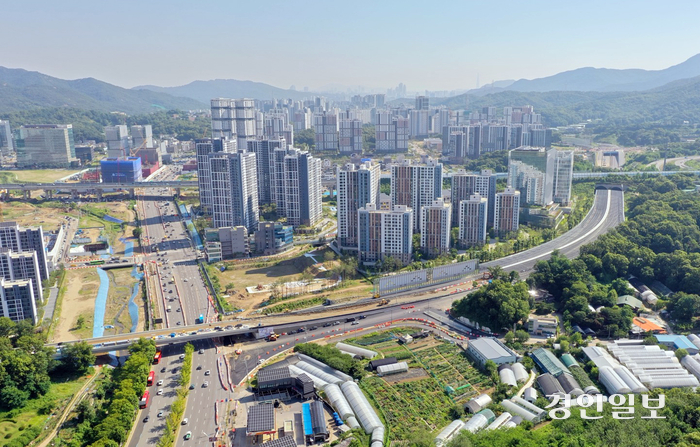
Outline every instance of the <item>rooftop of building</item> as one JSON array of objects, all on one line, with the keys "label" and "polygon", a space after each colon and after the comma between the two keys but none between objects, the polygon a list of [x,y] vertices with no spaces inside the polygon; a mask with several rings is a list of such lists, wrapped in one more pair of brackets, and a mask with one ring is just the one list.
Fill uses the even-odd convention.
[{"label": "rooftop of building", "polygon": [[478,351],[487,359],[504,357],[505,356],[514,356],[515,354],[511,351],[497,339],[489,337],[483,337],[469,342],[469,346]]}]

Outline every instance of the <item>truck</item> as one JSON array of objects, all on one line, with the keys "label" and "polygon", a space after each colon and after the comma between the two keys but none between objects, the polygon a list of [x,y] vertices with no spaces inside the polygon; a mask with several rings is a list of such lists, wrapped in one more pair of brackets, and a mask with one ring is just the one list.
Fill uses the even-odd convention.
[{"label": "truck", "polygon": [[200,324],[204,323],[204,318],[203,314],[200,314],[198,318],[196,320],[196,324]]},{"label": "truck", "polygon": [[379,302],[378,306],[382,306],[387,305],[390,301],[391,300],[383,299]]}]

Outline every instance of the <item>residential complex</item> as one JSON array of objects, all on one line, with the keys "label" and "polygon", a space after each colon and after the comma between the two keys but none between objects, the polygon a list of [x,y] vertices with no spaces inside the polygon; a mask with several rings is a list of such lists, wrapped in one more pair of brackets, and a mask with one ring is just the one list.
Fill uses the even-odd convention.
[{"label": "residential complex", "polygon": [[459,211],[458,216],[458,224],[459,230],[458,243],[461,247],[478,246],[485,244],[487,239],[487,227],[488,199],[477,193],[472,195],[466,200],[462,200],[452,206],[457,206]]},{"label": "residential complex", "polygon": [[342,154],[361,154],[363,149],[362,121],[358,119],[341,118],[339,122],[339,152]]},{"label": "residential complex", "polygon": [[573,175],[574,155],[574,151],[556,151],[555,155],[554,172],[553,201],[565,205],[569,205],[571,198],[571,190]]},{"label": "residential complex", "polygon": [[403,117],[399,117],[392,115],[391,111],[382,110],[377,112],[375,116],[375,147],[378,152],[408,152],[409,126],[409,120]]},{"label": "residential complex", "polygon": [[247,142],[247,151],[256,154],[258,199],[260,205],[276,203],[277,202],[274,189],[274,180],[276,175],[275,152],[277,150],[286,151],[287,145],[287,141],[283,138],[275,137],[250,139]]},{"label": "residential complex", "polygon": [[334,153],[338,152],[338,116],[336,112],[330,111],[315,114],[313,118],[315,135],[315,149],[318,151],[328,151]]},{"label": "residential complex", "polygon": [[461,201],[469,199],[474,194],[478,194],[487,200],[488,207],[487,224],[489,227],[493,227],[496,186],[496,177],[491,170],[484,170],[479,174],[468,173],[463,170],[461,170],[452,175],[451,186],[451,201],[453,205],[452,212],[452,222],[453,226],[457,226],[460,221],[459,218],[460,209],[459,205]]},{"label": "residential complex", "polygon": [[0,317],[6,317],[15,322],[23,320],[29,320],[34,324],[38,324],[38,317],[36,307],[36,300],[32,280],[28,279],[23,279],[11,280],[0,276]]},{"label": "residential complex", "polygon": [[412,254],[412,243],[414,211],[406,205],[399,205],[393,206],[392,210],[379,210],[376,204],[367,204],[364,208],[358,209],[358,225],[359,229],[358,242],[358,248],[359,262],[365,265],[376,265],[390,256],[405,265],[411,262]]},{"label": "residential complex", "polygon": [[231,153],[220,152],[208,155],[208,160],[211,178],[212,218],[214,227],[229,227],[244,226],[250,233],[256,229],[259,220],[257,171],[255,154],[243,152]]},{"label": "residential complex", "polygon": [[[392,165],[391,172],[391,206],[402,205],[410,207],[418,217],[423,206],[430,204],[436,199],[442,197],[443,164],[429,158],[426,164],[412,164],[410,160]],[[421,219],[419,218],[414,222],[414,231],[420,232]]]},{"label": "residential complex", "polygon": [[451,214],[451,207],[449,203],[445,203],[442,198],[437,198],[432,203],[422,206],[421,211],[421,249],[427,256],[434,257],[447,253],[450,249]]},{"label": "residential complex", "polygon": [[364,207],[369,203],[377,204],[379,199],[379,192],[380,170],[379,165],[371,162],[362,163],[358,168],[353,164],[348,164],[343,168],[338,168],[336,177],[337,185],[337,237],[339,248],[346,250],[357,250],[358,244],[358,210]]},{"label": "residential complex", "polygon": [[236,141],[225,138],[213,138],[211,139],[201,139],[195,140],[195,145],[199,192],[200,200],[200,206],[203,212],[207,214],[211,214],[212,206],[211,175],[209,161],[210,154],[222,152],[231,153],[236,151]]},{"label": "residential complex", "polygon": [[502,237],[517,231],[519,226],[520,196],[520,192],[512,188],[508,187],[502,192],[495,194],[494,229],[498,236]]},{"label": "residential complex", "polygon": [[219,98],[211,100],[212,128],[212,138],[217,138],[226,137],[230,139],[237,139],[237,148],[245,148],[247,139],[256,137],[256,112],[254,106],[254,100],[250,99],[234,99]]},{"label": "residential complex", "polygon": [[314,157],[308,152],[293,148],[288,150],[284,157],[283,172],[275,175],[282,175],[284,184],[284,213],[290,226],[313,226],[320,221],[322,214],[321,196],[322,192],[321,177],[321,160]]},{"label": "residential complex", "polygon": [[17,163],[18,167],[30,167],[35,166],[49,168],[66,168],[79,162],[76,157],[72,125],[50,124],[43,125],[29,125],[21,126],[19,130],[19,137],[16,141]]}]

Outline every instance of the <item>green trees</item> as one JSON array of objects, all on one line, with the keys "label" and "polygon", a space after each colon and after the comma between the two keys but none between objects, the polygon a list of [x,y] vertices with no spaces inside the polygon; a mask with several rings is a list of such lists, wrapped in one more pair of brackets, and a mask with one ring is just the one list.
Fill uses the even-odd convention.
[{"label": "green trees", "polygon": [[488,286],[480,289],[453,303],[451,312],[458,317],[463,316],[495,331],[511,328],[517,323],[527,318],[530,310],[530,299],[527,285],[523,282],[512,284],[496,278]]},{"label": "green trees", "polygon": [[92,346],[86,342],[82,341],[76,343],[72,343],[64,347],[62,351],[62,357],[61,361],[64,368],[70,371],[80,374],[84,374],[95,361],[95,356],[92,351]]},{"label": "green trees", "polygon": [[305,145],[312,150],[315,146],[315,132],[313,128],[303,130],[297,131],[294,132],[294,145],[298,147]]}]

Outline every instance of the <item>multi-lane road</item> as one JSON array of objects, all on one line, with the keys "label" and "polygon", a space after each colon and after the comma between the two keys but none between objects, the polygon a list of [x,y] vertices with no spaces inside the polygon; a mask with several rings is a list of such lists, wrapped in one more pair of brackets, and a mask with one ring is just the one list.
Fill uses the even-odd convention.
[{"label": "multi-lane road", "polygon": [[[145,261],[156,261],[161,279],[159,283],[166,305],[173,296],[183,311],[177,312],[174,305],[169,315],[176,315],[168,321],[169,328],[177,328],[177,320],[188,326],[202,313],[211,322],[215,316],[195,260],[197,255],[173,204],[169,204],[168,191],[163,189],[161,198],[151,196],[141,204],[143,212],[142,223],[145,227],[149,244],[159,244],[159,253],[148,254]],[[231,380],[236,383],[243,379],[258,363],[297,343],[343,333],[351,329],[368,328],[392,320],[409,317],[425,318],[423,311],[429,307],[444,309],[450,307],[451,302],[464,295],[431,293],[416,298],[414,306],[406,303],[332,317],[274,325],[277,333],[288,333],[275,342],[255,341],[241,345],[244,353],[231,364]],[[231,390],[224,389],[219,378],[218,364],[222,358],[213,342],[228,330],[197,333],[193,338],[210,338],[193,342],[195,346],[192,380],[194,387],[190,392],[185,413],[187,424],[180,427],[177,445],[207,445],[217,428],[214,412],[215,402],[233,396]],[[484,269],[498,264],[507,271],[514,270],[526,275],[532,271],[536,262],[548,258],[555,248],[568,257],[576,256],[581,245],[588,243],[624,220],[624,196],[620,190],[597,190],[591,210],[580,224],[562,236],[532,249],[481,265]],[[166,365],[166,373],[160,373],[162,366],[154,367],[159,380],[164,379],[164,395],[154,395],[148,408],[140,412],[138,423],[129,445],[133,447],[155,444],[162,429],[177,386],[179,356],[183,351],[182,337],[171,339],[174,344],[165,347],[162,363]],[[192,440],[184,441],[184,433],[192,432]],[[354,326],[347,318],[358,318]],[[401,295],[409,295],[424,291],[413,291]],[[301,327],[305,327],[305,332],[295,333]],[[152,395],[159,388],[153,386]],[[209,369],[210,376],[203,375]],[[169,284],[174,275],[174,284]],[[268,326],[274,322],[266,320]],[[162,410],[163,416],[157,417]]]}]

